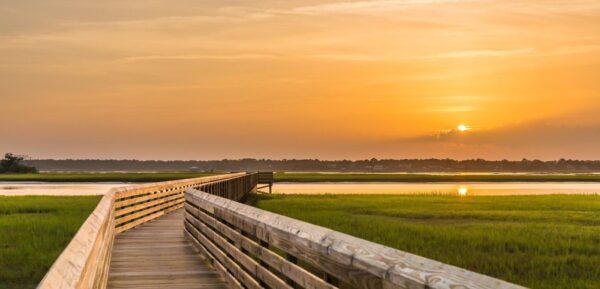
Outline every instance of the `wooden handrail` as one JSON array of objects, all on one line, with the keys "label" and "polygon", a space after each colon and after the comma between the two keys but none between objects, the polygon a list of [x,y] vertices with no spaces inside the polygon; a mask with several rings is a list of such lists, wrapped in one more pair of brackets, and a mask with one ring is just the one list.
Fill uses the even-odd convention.
[{"label": "wooden handrail", "polygon": [[185,236],[213,263],[233,288],[262,288],[285,289],[300,288],[323,289],[346,288],[419,288],[454,289],[461,288],[484,289],[520,289],[524,287],[357,238],[338,232],[252,207],[237,202],[249,192],[257,189],[258,174],[239,173],[118,188],[107,193],[45,276],[38,288],[60,288],[71,289],[106,288],[114,238],[117,233],[130,229],[179,208],[185,206]]},{"label": "wooden handrail", "polygon": [[185,193],[185,235],[204,255],[209,257],[215,266],[234,288],[262,288],[264,284],[271,288],[317,288],[321,289],[340,288],[399,288],[414,289],[418,288],[455,289],[521,289],[526,288],[494,278],[398,250],[325,228],[266,211],[195,189],[187,189]]},{"label": "wooden handrail", "polygon": [[112,245],[114,238],[114,200],[115,192],[112,190],[105,194],[96,208],[84,223],[66,248],[57,259],[40,283],[37,288],[41,289],[84,288],[105,288],[108,274],[108,266],[110,263],[110,256]]},{"label": "wooden handrail", "polygon": [[247,175],[247,173],[236,173],[230,174],[196,178],[148,184],[144,184],[119,188],[115,190],[115,201],[116,233],[122,232],[149,221],[175,210],[183,207],[184,200],[183,195],[184,190],[188,188],[201,186],[207,184],[213,184],[241,177]]},{"label": "wooden handrail", "polygon": [[223,186],[238,178],[251,178],[256,174],[236,173],[230,174],[156,183],[136,185],[112,189],[104,195],[96,208],[80,228],[74,237],[52,266],[38,286],[39,289],[73,289],[106,288],[111,257],[111,251],[115,235],[161,216],[169,212],[183,207],[184,200],[183,193],[185,189],[197,187],[205,189],[210,186]]}]

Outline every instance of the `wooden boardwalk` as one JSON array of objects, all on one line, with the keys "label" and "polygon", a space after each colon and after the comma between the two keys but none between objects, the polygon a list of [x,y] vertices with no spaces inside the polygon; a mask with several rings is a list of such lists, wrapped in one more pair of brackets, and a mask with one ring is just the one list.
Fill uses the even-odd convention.
[{"label": "wooden boardwalk", "polygon": [[[105,194],[99,204],[49,270],[37,289],[143,289],[171,288],[176,289],[261,289],[266,288],[289,289],[336,289],[341,288],[374,289],[427,288],[436,289],[464,288],[475,289],[526,289],[524,287],[344,234],[336,231],[258,209],[238,202],[260,185],[258,173],[233,173],[229,174],[115,188]],[[270,176],[261,181],[269,182]]]},{"label": "wooden boardwalk", "polygon": [[227,284],[213,268],[209,267],[200,255],[195,252],[191,244],[184,239],[183,230],[183,208],[174,212],[117,235],[114,244],[109,274],[108,288],[112,289],[131,288],[168,288],[179,289],[208,288],[215,289],[228,288]]}]

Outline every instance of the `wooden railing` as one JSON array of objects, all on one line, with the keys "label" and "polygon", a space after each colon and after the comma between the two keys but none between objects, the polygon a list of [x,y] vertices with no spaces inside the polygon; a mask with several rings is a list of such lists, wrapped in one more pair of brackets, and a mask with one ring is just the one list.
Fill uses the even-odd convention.
[{"label": "wooden railing", "polygon": [[217,192],[230,192],[221,196],[237,199],[256,187],[256,174],[237,173],[231,174],[131,186],[113,189],[106,193],[96,208],[81,227],[67,247],[61,254],[38,286],[42,289],[51,289],[55,288],[68,289],[106,288],[111,257],[111,252],[115,234],[122,232],[159,217],[169,212],[183,207],[184,199],[184,190],[190,188],[201,188],[206,191]]},{"label": "wooden railing", "polygon": [[419,288],[460,289],[464,288],[483,289],[517,289],[522,287],[476,273],[387,247],[321,227],[265,211],[236,202],[257,188],[258,174],[240,173],[118,188],[108,192],[43,279],[38,288],[60,288],[71,289],[106,288],[112,248],[115,235],[185,206],[185,235],[203,255],[207,257],[233,288],[256,289],[261,288],[284,289],[300,288],[321,289],[346,288],[399,288],[414,289]]},{"label": "wooden railing", "polygon": [[459,289],[510,289],[525,288],[507,282],[354,237],[335,231],[248,206],[232,200],[194,189],[187,189],[185,193],[185,235],[203,255],[208,258],[233,288],[244,288],[255,289],[259,288],[286,289],[301,288],[320,289],[343,288],[399,288],[414,289],[418,288]]},{"label": "wooden railing", "polygon": [[269,189],[269,193],[272,193],[272,187],[274,183],[274,173],[272,172],[258,172],[258,183],[263,185],[262,187],[258,187],[258,189],[268,188]]},{"label": "wooden railing", "polygon": [[238,173],[234,174],[221,175],[190,179],[157,183],[145,185],[128,187],[118,189],[115,193],[115,228],[117,233],[123,232],[143,223],[159,217],[172,211],[183,207],[184,199],[184,190],[192,187],[213,188],[217,191],[217,186],[230,185],[236,183],[242,178],[255,176],[255,174]]}]

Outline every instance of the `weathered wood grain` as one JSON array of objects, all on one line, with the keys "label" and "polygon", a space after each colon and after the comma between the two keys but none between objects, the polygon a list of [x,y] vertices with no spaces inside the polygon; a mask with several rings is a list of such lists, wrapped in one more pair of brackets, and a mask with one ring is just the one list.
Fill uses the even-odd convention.
[{"label": "weathered wood grain", "polygon": [[184,189],[192,187],[197,187],[203,184],[224,180],[231,179],[242,176],[247,175],[247,173],[231,173],[233,174],[228,174],[202,177],[180,180],[160,182],[156,183],[134,185],[125,187],[118,188],[115,190],[117,203],[121,200],[141,195],[145,195],[150,193],[170,190],[174,191],[179,190],[183,191]]},{"label": "weathered wood grain", "polygon": [[158,204],[152,205],[145,207],[140,208],[132,213],[128,214],[116,219],[116,225],[119,226],[122,224],[129,222],[154,213],[158,211],[163,211],[169,207],[177,205],[183,203],[184,200],[179,196],[175,196],[175,198],[167,198],[159,200]]},{"label": "weathered wood grain", "polygon": [[[266,287],[277,289],[308,288],[313,289],[333,289],[340,285],[357,288],[416,289],[426,288],[453,289],[463,288],[484,289],[517,289],[522,287],[489,277],[303,222],[247,206],[237,202],[249,192],[256,189],[258,178],[256,174],[239,173],[226,175],[141,185],[115,189],[107,193],[41,282],[38,288],[169,288],[221,288],[254,289]],[[282,257],[273,249],[285,252]],[[185,218],[181,212],[185,202]],[[198,255],[191,248],[195,249],[202,254]],[[202,260],[211,262],[211,267]]]},{"label": "weathered wood grain", "polygon": [[169,207],[165,209],[157,211],[149,215],[146,215],[142,218],[135,219],[134,221],[125,224],[121,226],[116,226],[115,231],[117,233],[121,233],[128,230],[136,227],[137,226],[158,218],[182,207],[184,205],[180,203],[179,205]]},{"label": "weathered wood grain", "polygon": [[189,203],[185,203],[185,209],[186,213],[185,217],[187,221],[198,227],[200,222],[204,223],[230,240],[237,246],[251,254],[267,264],[273,269],[300,285],[302,288],[321,289],[332,289],[336,287],[328,283],[324,280],[311,273],[294,263],[287,260],[281,256],[263,247],[256,242],[242,235],[242,234],[203,212]]},{"label": "weathered wood grain", "polygon": [[219,263],[229,271],[231,275],[235,277],[244,287],[254,289],[262,288],[260,284],[249,274],[240,267],[235,261],[228,257],[226,252],[222,251],[218,246],[211,242],[209,240],[207,237],[194,227],[188,223],[184,223],[185,227],[187,231],[191,233],[192,236],[202,244]]},{"label": "weathered wood grain", "polygon": [[186,228],[184,234],[187,240],[192,243],[193,246],[204,256],[210,261],[211,265],[216,268],[216,269],[227,282],[231,288],[240,289],[244,289],[244,286],[219,262],[217,258],[216,258],[194,237],[192,235]]},{"label": "weathered wood grain", "polygon": [[202,233],[203,236],[213,244],[218,246],[222,251],[227,252],[228,255],[232,256],[230,259],[244,267],[249,274],[257,280],[262,281],[270,287],[268,288],[279,289],[293,289],[288,284],[270,271],[261,266],[249,256],[243,253],[241,250],[230,243],[224,238],[211,229],[205,224],[189,214],[185,214],[186,221],[195,229]]},{"label": "weathered wood grain", "polygon": [[168,212],[182,207],[183,199],[183,191],[187,188],[196,187],[200,187],[206,184],[210,184],[235,180],[249,175],[245,173],[228,174],[181,180],[131,186],[117,189],[115,193],[116,229],[117,233],[123,232],[133,228],[136,226],[157,218]]},{"label": "weathered wood grain", "polygon": [[[188,188],[198,187],[202,185],[219,181],[225,184],[229,182],[244,183],[246,187],[252,185],[253,174],[241,173],[230,174],[173,181],[129,186],[110,190],[101,200],[96,208],[84,223],[66,248],[58,258],[40,283],[37,288],[48,289],[60,288],[73,289],[106,288],[109,277],[115,235],[134,228],[183,207],[183,191]],[[239,192],[225,190],[228,195],[234,194],[237,199],[244,195]],[[181,235],[183,231],[183,219],[180,215]],[[162,288],[158,285],[145,288]],[[131,282],[121,281],[129,286]],[[161,284],[158,279],[156,284]]]},{"label": "weathered wood grain", "polygon": [[111,191],[104,196],[96,208],[81,227],[67,247],[55,262],[38,286],[39,289],[70,288],[103,288],[106,283],[106,275],[110,260],[110,250],[114,233],[114,217],[113,213],[114,199],[114,192]]},{"label": "weathered wood grain", "polygon": [[[231,235],[230,239],[233,243],[242,242],[239,236],[232,235],[230,231],[219,226],[214,220],[240,230],[311,265],[356,288],[402,288],[413,289],[417,288],[456,289],[461,288],[484,289],[522,289],[523,287],[490,277],[364,240],[338,232],[252,207],[224,198],[193,189],[187,189],[185,195],[190,223],[202,227],[198,222],[206,224],[225,236]],[[257,248],[249,246],[247,251],[257,253]]]},{"label": "weathered wood grain", "polygon": [[169,192],[165,192],[148,195],[142,197],[125,200],[116,204],[122,206],[116,206],[117,213],[116,216],[119,217],[126,214],[137,211],[144,208],[159,204],[166,200],[171,200],[179,198],[183,195],[179,192],[167,191]]},{"label": "weathered wood grain", "polygon": [[126,232],[116,236],[108,282],[108,289],[163,288],[205,288],[224,289],[229,287],[217,272],[199,257],[190,243],[184,239],[183,212],[179,210],[156,220],[146,223]]}]

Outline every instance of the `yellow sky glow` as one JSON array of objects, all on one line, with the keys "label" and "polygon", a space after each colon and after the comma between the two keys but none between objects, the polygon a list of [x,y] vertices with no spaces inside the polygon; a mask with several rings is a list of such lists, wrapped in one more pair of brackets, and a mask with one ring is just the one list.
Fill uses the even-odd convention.
[{"label": "yellow sky glow", "polygon": [[[344,1],[322,0],[208,2],[187,0],[119,1],[0,1],[0,133],[5,137],[0,143],[0,151],[13,151],[39,157],[76,157],[166,159],[185,159],[255,157],[288,158],[448,157],[459,158],[600,158],[600,153],[594,146],[600,133],[600,24],[600,2],[595,0],[553,1],[477,0],[372,0]],[[437,132],[452,130],[462,123],[478,128],[459,138]],[[552,139],[559,139],[578,131],[570,143],[549,144]]]}]

